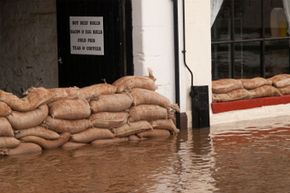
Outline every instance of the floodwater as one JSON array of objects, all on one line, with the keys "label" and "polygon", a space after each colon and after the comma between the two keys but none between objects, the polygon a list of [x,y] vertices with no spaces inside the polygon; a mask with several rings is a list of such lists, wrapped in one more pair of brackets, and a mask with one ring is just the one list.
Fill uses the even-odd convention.
[{"label": "floodwater", "polygon": [[51,150],[38,155],[33,155],[6,157],[0,159],[0,192],[7,193],[134,193],[182,193],[186,192],[199,193],[285,193],[290,191],[290,119],[281,118],[278,122],[276,118],[269,122],[261,121],[263,125],[252,122],[242,123],[238,125],[227,125],[209,129],[183,131],[176,137],[160,140],[149,140],[138,142],[127,142],[108,146],[86,147],[74,151],[56,150]]}]

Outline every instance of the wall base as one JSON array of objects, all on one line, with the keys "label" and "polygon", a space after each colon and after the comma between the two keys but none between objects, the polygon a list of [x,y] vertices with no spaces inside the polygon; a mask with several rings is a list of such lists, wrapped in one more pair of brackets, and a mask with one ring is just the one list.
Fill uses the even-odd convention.
[{"label": "wall base", "polygon": [[180,112],[182,113],[177,113],[176,117],[177,116],[179,116],[180,124],[179,129],[182,130],[186,130],[188,127],[188,118],[186,112]]}]

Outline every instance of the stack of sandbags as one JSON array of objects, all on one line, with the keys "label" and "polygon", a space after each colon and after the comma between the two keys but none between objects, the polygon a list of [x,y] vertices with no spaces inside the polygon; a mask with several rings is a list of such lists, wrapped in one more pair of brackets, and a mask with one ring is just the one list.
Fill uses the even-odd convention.
[{"label": "stack of sandbags", "polygon": [[273,85],[272,86],[272,81],[271,79],[267,79],[260,77],[254,77],[256,78],[248,79],[222,79],[213,81],[212,83],[213,101],[216,102],[221,102],[239,100],[243,99],[258,98],[262,97],[279,96],[281,95],[280,91]]},{"label": "stack of sandbags", "polygon": [[51,149],[61,147],[65,149],[73,149],[78,148],[87,144],[95,144],[95,145],[132,140],[139,140],[154,137],[166,137],[179,131],[172,120],[175,112],[179,110],[178,106],[170,103],[170,101],[156,92],[155,78],[151,74],[148,76],[126,76],[118,80],[112,84],[97,84],[82,88],[73,87],[65,88],[54,88],[48,89],[41,87],[28,89],[25,93],[24,97],[20,98],[10,93],[0,91],[0,155],[12,155],[24,153],[40,152],[44,149]]},{"label": "stack of sandbags", "polygon": [[269,80],[273,82],[273,86],[274,86],[279,90],[282,95],[289,95],[290,93],[290,75],[288,74],[279,74],[277,75],[276,75],[268,79]]},{"label": "stack of sandbags", "polygon": [[243,86],[243,87],[249,91],[250,98],[270,97],[273,96],[279,96],[281,95],[278,89],[273,86],[272,87],[272,82],[270,79],[266,79],[261,77],[254,77],[256,78],[248,79],[241,79]]},{"label": "stack of sandbags", "polygon": [[178,105],[171,104],[169,100],[165,97],[154,91],[158,88],[155,83],[155,77],[150,73],[148,77],[140,76],[129,76],[123,77],[113,83],[117,88],[117,92],[121,93],[125,93],[131,96],[132,106],[129,110],[129,114],[128,123],[119,127],[113,129],[114,134],[119,137],[129,137],[129,140],[140,140],[145,138],[160,137],[167,137],[178,132],[179,131],[175,126],[172,120],[172,115],[175,111],[179,111]]},{"label": "stack of sandbags", "polygon": [[0,138],[0,144],[6,143],[6,145],[0,146],[3,155],[4,154],[11,155],[20,153],[41,152],[41,147],[37,144],[27,142],[17,135],[20,131],[32,128],[37,126],[41,124],[48,115],[48,108],[45,103],[51,98],[50,94],[41,87],[37,92],[33,92],[22,98],[19,98],[13,94],[2,91],[0,91],[0,99],[2,106],[2,113],[5,105],[11,113],[7,113],[5,119],[4,116],[1,120],[1,125],[0,130],[5,131],[6,129],[6,134],[9,127],[13,130],[13,135],[10,134],[10,138]]},{"label": "stack of sandbags", "polygon": [[62,141],[63,143],[58,145],[66,149],[71,149],[80,147],[85,145],[97,139],[101,139],[112,138],[114,137],[110,130],[101,130],[95,127],[95,126],[91,120],[91,108],[89,102],[103,95],[116,93],[116,87],[109,84],[97,84],[93,85],[79,89],[75,97],[69,97],[60,99],[48,104],[49,108],[49,115],[45,121],[43,125],[49,129],[55,131],[60,134],[72,136],[68,139],[70,140]]},{"label": "stack of sandbags", "polygon": [[244,88],[243,85],[242,81],[237,79],[221,79],[213,81],[212,82],[212,87],[213,101],[216,102],[221,102],[238,100],[250,98],[250,94],[247,89]]},{"label": "stack of sandbags", "polygon": [[[90,105],[93,113],[90,119],[91,122],[94,127],[104,134],[104,137],[95,139],[98,140],[102,140],[105,144],[107,139],[112,142],[112,138],[116,137],[115,141],[120,141],[116,138],[124,138],[121,140],[129,140],[123,136],[117,136],[111,131],[115,128],[120,127],[124,125],[128,122],[128,110],[131,106],[133,101],[130,95],[126,93],[111,93],[113,94],[101,95],[97,98],[91,100]],[[93,144],[100,144],[100,141],[94,141]]]}]

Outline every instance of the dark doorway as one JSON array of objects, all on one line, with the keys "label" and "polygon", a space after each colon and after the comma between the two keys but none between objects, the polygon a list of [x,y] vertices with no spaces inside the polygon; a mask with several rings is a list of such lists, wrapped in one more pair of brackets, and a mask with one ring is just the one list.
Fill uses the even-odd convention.
[{"label": "dark doorway", "polygon": [[57,16],[58,38],[59,87],[76,86],[81,87],[106,81],[110,83],[122,76],[133,74],[132,38],[132,15],[131,0],[57,0]]}]

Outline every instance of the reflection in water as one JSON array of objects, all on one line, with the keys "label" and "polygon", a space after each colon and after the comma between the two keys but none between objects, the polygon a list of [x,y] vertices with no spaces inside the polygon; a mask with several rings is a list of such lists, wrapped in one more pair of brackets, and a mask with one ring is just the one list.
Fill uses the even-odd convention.
[{"label": "reflection in water", "polygon": [[263,127],[244,124],[244,128],[232,130],[216,130],[217,132],[211,132],[207,129],[182,131],[178,136],[160,140],[152,140],[95,147],[85,147],[72,151],[57,150],[47,151],[39,155],[33,155],[0,158],[0,192],[15,193],[104,193],[126,193],[130,192],[145,193],[167,192],[172,193],[180,192],[207,193],[207,192],[226,193],[238,192],[255,193],[289,192],[290,188],[289,180],[290,146],[290,125],[273,122],[272,126]]}]

